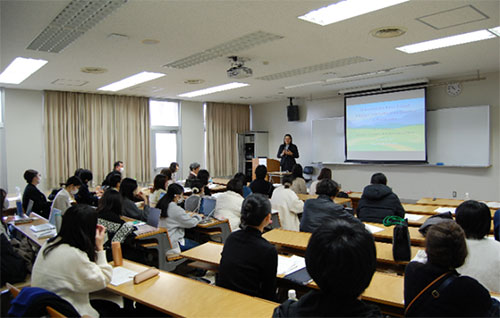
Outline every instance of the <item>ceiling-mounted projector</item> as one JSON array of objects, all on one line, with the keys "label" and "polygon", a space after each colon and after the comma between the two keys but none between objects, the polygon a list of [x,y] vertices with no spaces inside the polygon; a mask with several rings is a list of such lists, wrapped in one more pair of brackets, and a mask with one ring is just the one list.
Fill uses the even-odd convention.
[{"label": "ceiling-mounted projector", "polygon": [[227,58],[229,58],[231,62],[231,66],[227,71],[227,76],[230,78],[241,79],[251,77],[253,73],[252,69],[244,66],[244,62],[248,61],[250,59],[246,59],[241,57],[234,56],[231,56]]}]

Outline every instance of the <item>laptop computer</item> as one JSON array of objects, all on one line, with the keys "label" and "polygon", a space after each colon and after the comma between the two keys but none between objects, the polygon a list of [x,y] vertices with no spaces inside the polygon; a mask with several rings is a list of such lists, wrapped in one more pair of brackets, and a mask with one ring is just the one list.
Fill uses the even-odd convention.
[{"label": "laptop computer", "polygon": [[159,221],[161,212],[161,210],[157,208],[150,208],[148,218],[146,224],[147,224],[153,227],[158,228]]}]

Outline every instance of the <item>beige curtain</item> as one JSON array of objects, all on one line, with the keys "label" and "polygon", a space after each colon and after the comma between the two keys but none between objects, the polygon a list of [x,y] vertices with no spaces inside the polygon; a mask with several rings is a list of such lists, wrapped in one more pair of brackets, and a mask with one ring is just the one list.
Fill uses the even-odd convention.
[{"label": "beige curtain", "polygon": [[107,173],[112,170],[113,163],[119,160],[124,161],[125,165],[124,175],[135,179],[139,182],[146,182],[151,179],[150,174],[150,129],[149,98],[51,91],[45,91],[45,112],[47,183],[51,188],[71,177],[77,168],[85,168],[92,171],[94,177],[93,184],[97,185],[101,183]]},{"label": "beige curtain", "polygon": [[237,172],[238,168],[237,147],[237,133],[241,133],[249,130],[250,126],[250,112],[249,105],[216,103],[207,103],[206,113],[207,145],[207,166],[212,176],[230,176]]}]

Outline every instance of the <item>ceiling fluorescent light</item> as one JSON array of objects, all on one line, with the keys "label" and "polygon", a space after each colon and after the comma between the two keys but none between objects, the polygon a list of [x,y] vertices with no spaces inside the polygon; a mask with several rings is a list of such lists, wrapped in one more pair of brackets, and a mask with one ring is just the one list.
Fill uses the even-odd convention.
[{"label": "ceiling fluorescent light", "polygon": [[311,11],[304,15],[297,18],[323,26],[348,19],[385,8],[409,1],[410,0],[385,0],[381,1],[371,0],[344,0],[316,10]]},{"label": "ceiling fluorescent light", "polygon": [[499,36],[500,38],[500,26],[497,27],[489,29],[488,30],[497,36]]},{"label": "ceiling fluorescent light", "polygon": [[495,35],[487,30],[480,30],[477,31],[461,34],[442,38],[423,42],[408,45],[396,48],[396,49],[409,54],[417,53],[426,51],[436,49],[458,45],[463,44],[484,40],[497,37]]},{"label": "ceiling fluorescent light", "polygon": [[8,84],[19,84],[29,77],[47,63],[48,61],[40,59],[33,59],[29,58],[17,57],[11,63],[0,75],[0,82]]},{"label": "ceiling fluorescent light", "polygon": [[247,86],[250,84],[245,83],[234,82],[226,84],[207,88],[178,95],[180,97],[185,97],[190,98],[214,93],[224,91],[238,88]]},{"label": "ceiling fluorescent light", "polygon": [[142,83],[155,79],[165,76],[166,74],[161,73],[147,72],[143,72],[130,76],[121,80],[102,87],[97,89],[104,91],[114,91],[114,92]]}]

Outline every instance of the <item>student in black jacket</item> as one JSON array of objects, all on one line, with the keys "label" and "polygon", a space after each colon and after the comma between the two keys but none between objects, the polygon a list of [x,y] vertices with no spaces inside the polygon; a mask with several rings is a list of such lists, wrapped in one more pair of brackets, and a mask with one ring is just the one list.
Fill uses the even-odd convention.
[{"label": "student in black jacket", "polygon": [[309,199],[305,201],[304,208],[300,225],[300,231],[305,232],[314,232],[317,228],[323,224],[327,218],[343,216],[352,217],[352,215],[347,212],[342,205],[337,204],[333,201],[338,192],[339,185],[335,181],[328,179],[322,179],[318,185],[316,192],[319,196],[315,199]]},{"label": "student in black jacket", "polygon": [[102,183],[102,186],[105,187],[110,187],[111,185],[111,177],[119,175],[121,180],[122,174],[122,173],[124,170],[124,165],[122,161],[118,161],[114,163],[113,171],[112,171],[107,175]]},{"label": "student in black jacket", "polygon": [[273,184],[265,180],[265,178],[267,175],[267,170],[266,166],[262,165],[258,165],[255,170],[255,174],[256,178],[251,182],[250,186],[249,186],[253,193],[259,193],[265,195],[269,198],[272,196],[272,191],[273,193],[274,188]]},{"label": "student in black jacket", "polygon": [[267,299],[273,301],[276,299],[276,280],[277,264],[278,260],[276,248],[262,237],[264,227],[270,223],[271,217],[271,205],[269,199],[260,194],[251,194],[243,201],[241,213],[241,230],[232,233],[227,239],[223,248],[219,271],[216,281],[216,285],[249,295]]},{"label": "student in black jacket", "polygon": [[406,267],[404,278],[405,317],[482,317],[487,316],[492,306],[492,302],[489,292],[476,280],[467,276],[460,276],[455,269],[463,264],[467,256],[467,249],[464,231],[456,222],[444,222],[430,227],[426,235],[426,245],[427,263],[411,262]]},{"label": "student in black jacket", "polygon": [[387,177],[382,173],[375,173],[371,178],[371,184],[365,187],[357,208],[357,215],[360,220],[364,222],[369,222],[382,223],[384,218],[387,216],[395,215],[404,218],[405,211],[397,195],[393,193],[391,188],[387,186]]},{"label": "student in black jacket", "polygon": [[277,155],[277,157],[281,159],[280,164],[282,171],[291,171],[293,167],[296,163],[295,158],[299,158],[299,154],[298,149],[296,145],[292,143],[292,137],[289,133],[284,136],[283,144],[280,145]]},{"label": "student in black jacket", "polygon": [[32,200],[34,204],[33,203],[32,211],[46,218],[49,218],[51,204],[47,201],[46,197],[37,187],[41,180],[41,174],[39,174],[37,170],[30,169],[26,170],[23,176],[27,183],[27,185],[25,188],[22,199],[22,205],[25,212],[27,212],[27,208],[30,200]]},{"label": "student in black jacket", "polygon": [[307,247],[305,258],[307,271],[319,287],[319,290],[313,290],[302,296],[298,301],[288,300],[274,310],[273,317],[383,317],[377,307],[359,300],[359,296],[369,285],[376,268],[376,250],[372,234],[366,230],[364,225],[358,220],[350,216],[344,216],[336,218],[329,218],[312,234]]},{"label": "student in black jacket", "polygon": [[82,180],[82,184],[77,194],[74,196],[77,203],[80,204],[85,204],[97,207],[98,203],[98,198],[95,192],[90,192],[88,184],[93,178],[93,175],[91,171],[87,169],[79,169],[78,173],[78,177]]}]

